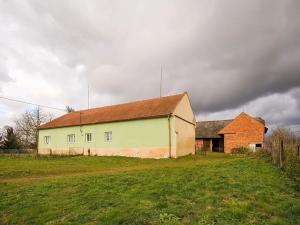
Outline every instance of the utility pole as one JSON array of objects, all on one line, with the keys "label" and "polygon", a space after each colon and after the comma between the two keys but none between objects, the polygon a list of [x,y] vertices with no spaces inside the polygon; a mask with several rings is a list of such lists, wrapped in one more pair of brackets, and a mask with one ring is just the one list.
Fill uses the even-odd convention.
[{"label": "utility pole", "polygon": [[[36,135],[36,147],[38,150],[39,136],[39,128],[41,123],[40,116],[40,105],[38,105],[37,112],[37,120]],[[38,155],[38,151],[37,149],[37,153]]]}]

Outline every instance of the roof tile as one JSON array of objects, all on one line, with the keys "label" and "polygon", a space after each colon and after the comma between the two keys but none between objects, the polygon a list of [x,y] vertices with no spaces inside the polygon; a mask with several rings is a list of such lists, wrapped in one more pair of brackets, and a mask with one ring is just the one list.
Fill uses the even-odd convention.
[{"label": "roof tile", "polygon": [[40,129],[44,129],[61,127],[101,123],[107,122],[120,121],[152,117],[163,116],[171,114],[175,109],[177,105],[182,98],[186,93],[176,95],[150,99],[109,106],[78,111],[66,114],[47,123],[40,126]]}]

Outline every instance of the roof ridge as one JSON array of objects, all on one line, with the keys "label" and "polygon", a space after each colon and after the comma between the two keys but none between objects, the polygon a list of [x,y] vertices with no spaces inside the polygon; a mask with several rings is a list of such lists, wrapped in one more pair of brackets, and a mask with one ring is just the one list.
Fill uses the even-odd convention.
[{"label": "roof ridge", "polygon": [[[230,121],[234,120],[234,118],[232,119],[218,120],[208,120],[198,121],[195,123],[208,122],[213,122],[226,121]],[[258,116],[259,117],[253,117],[251,118],[264,120],[263,118]]]},{"label": "roof ridge", "polygon": [[198,121],[195,123],[208,122],[212,122],[225,121],[230,121],[234,119],[226,119],[224,120],[208,120],[202,121]]}]

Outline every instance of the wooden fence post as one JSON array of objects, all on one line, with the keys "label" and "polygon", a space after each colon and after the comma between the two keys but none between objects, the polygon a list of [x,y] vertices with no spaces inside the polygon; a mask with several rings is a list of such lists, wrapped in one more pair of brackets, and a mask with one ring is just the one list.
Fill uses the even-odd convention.
[{"label": "wooden fence post", "polygon": [[275,164],[275,155],[273,146],[272,143],[270,147],[271,151],[271,155],[273,164]]},{"label": "wooden fence post", "polygon": [[283,140],[281,140],[280,144],[279,159],[280,163],[279,161],[280,165],[280,169],[281,168],[283,167],[284,153],[284,149]]},{"label": "wooden fence post", "polygon": [[299,158],[300,154],[300,146],[298,144],[297,149],[297,158]]}]

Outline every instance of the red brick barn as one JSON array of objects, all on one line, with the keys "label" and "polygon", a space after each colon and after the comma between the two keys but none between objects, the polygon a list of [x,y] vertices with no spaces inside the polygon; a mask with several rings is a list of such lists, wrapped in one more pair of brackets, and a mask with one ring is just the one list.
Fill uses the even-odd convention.
[{"label": "red brick barn", "polygon": [[196,142],[197,148],[204,148],[213,151],[221,152],[230,153],[233,148],[243,147],[247,147],[253,149],[254,151],[258,148],[263,147],[264,139],[268,128],[265,126],[265,122],[262,118],[258,117],[254,118],[249,115],[245,113],[242,113],[234,119],[230,120],[207,121],[197,122],[196,129]]}]

